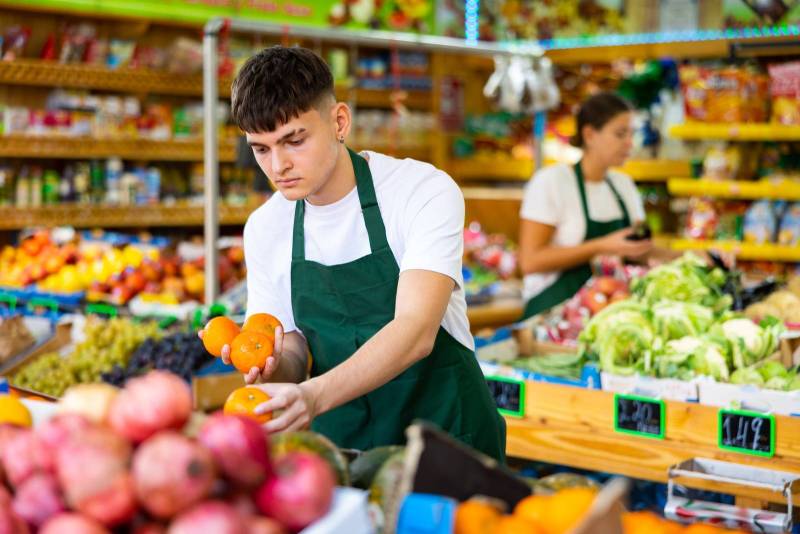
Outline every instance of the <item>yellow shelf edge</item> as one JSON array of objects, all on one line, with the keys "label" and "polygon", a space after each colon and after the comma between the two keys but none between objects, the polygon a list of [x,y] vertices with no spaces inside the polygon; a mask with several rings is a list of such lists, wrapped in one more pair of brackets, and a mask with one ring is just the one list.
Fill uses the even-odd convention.
[{"label": "yellow shelf edge", "polygon": [[683,124],[675,125],[670,128],[670,136],[686,140],[707,140],[711,139],[749,141],[787,141],[800,140],[800,126],[765,123],[716,123],[688,122]]},{"label": "yellow shelf edge", "polygon": [[800,182],[789,180],[774,181],[767,179],[752,181],[724,181],[708,179],[670,178],[668,182],[668,189],[671,194],[678,196],[703,196],[719,198],[742,199],[756,200],[761,199],[794,200],[800,200]]},{"label": "yellow shelf edge", "polygon": [[681,239],[676,239],[671,242],[672,249],[680,251],[699,250],[718,250],[733,253],[738,259],[783,262],[800,262],[800,247],[767,243],[761,244],[732,241],[712,241]]}]

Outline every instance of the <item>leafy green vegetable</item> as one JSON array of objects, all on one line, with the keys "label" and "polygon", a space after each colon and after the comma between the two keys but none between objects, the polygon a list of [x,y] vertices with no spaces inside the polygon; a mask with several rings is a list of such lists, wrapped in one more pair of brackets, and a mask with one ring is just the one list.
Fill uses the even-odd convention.
[{"label": "leafy green vegetable", "polygon": [[591,319],[579,337],[583,351],[598,358],[603,369],[617,374],[626,375],[634,374],[637,370],[641,372],[649,372],[652,366],[652,351],[660,344],[648,317],[649,311],[645,305],[632,299],[610,304]]},{"label": "leafy green vegetable", "polygon": [[634,280],[631,284],[631,288],[634,294],[651,303],[656,303],[667,300],[698,304],[709,307],[718,312],[729,308],[732,302],[730,297],[722,293],[722,288],[725,282],[725,273],[719,269],[709,269],[701,259],[690,253],[686,253],[683,257],[650,270],[644,277]]},{"label": "leafy green vegetable", "polygon": [[783,326],[770,322],[765,323],[766,329],[745,318],[734,318],[721,323],[718,327],[724,337],[730,341],[733,366],[738,369],[752,365],[772,354],[777,348]]},{"label": "leafy green vegetable", "polygon": [[747,385],[753,385],[764,386],[764,380],[755,368],[747,367],[749,368],[740,368],[733,372],[730,377],[730,382],[734,384]]},{"label": "leafy green vegetable", "polygon": [[514,360],[511,365],[544,375],[565,378],[580,379],[585,359],[582,354],[576,353],[542,355]]},{"label": "leafy green vegetable", "polygon": [[663,353],[656,355],[658,375],[662,377],[673,377],[687,379],[700,375],[713,377],[718,380],[727,380],[729,376],[728,365],[723,346],[706,337],[688,336],[680,339],[670,341],[665,345]]},{"label": "leafy green vegetable", "polygon": [[789,371],[779,362],[775,361],[766,361],[757,368],[762,377],[767,382],[773,378],[779,377],[780,378],[789,378]]},{"label": "leafy green vegetable", "polygon": [[652,321],[658,335],[665,340],[679,339],[688,336],[695,336],[707,331],[714,321],[714,312],[709,308],[698,304],[666,300],[653,304],[652,309]]}]

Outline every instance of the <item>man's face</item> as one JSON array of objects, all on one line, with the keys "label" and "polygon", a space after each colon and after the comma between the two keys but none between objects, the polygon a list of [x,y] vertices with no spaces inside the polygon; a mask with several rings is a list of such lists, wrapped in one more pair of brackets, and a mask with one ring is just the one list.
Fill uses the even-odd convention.
[{"label": "man's face", "polygon": [[261,133],[246,133],[246,137],[253,150],[257,163],[276,188],[288,200],[300,200],[316,193],[327,181],[331,175],[336,162],[338,146],[336,139],[334,118],[327,106],[321,111],[315,107],[279,126],[273,132]]}]

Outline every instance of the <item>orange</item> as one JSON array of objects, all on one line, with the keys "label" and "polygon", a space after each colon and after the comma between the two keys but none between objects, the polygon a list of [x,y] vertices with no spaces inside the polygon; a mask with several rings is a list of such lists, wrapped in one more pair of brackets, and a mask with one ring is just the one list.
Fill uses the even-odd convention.
[{"label": "orange", "polygon": [[532,495],[525,498],[517,504],[514,510],[514,515],[520,517],[527,519],[541,525],[546,525],[548,521],[550,497],[545,495]]},{"label": "orange", "polygon": [[683,532],[683,527],[676,523],[665,520],[659,516],[651,512],[639,511],[641,512],[626,512],[622,514],[622,522],[624,534],[677,534]]},{"label": "orange", "polygon": [[256,407],[270,399],[269,395],[261,389],[250,386],[245,386],[237,389],[230,393],[223,407],[223,412],[227,415],[242,415],[253,419],[262,424],[272,419],[272,412],[260,415],[253,413]]},{"label": "orange", "polygon": [[222,349],[224,345],[231,345],[234,339],[240,332],[239,327],[229,318],[220,316],[212,319],[207,323],[204,329],[203,339],[203,343],[207,351],[211,354],[217,357],[221,356]]},{"label": "orange", "polygon": [[548,506],[547,529],[550,534],[564,534],[579,523],[589,510],[597,494],[597,490],[591,488],[579,487],[570,488],[564,489],[551,496]]},{"label": "orange", "polygon": [[32,418],[28,409],[18,398],[3,394],[0,397],[0,424],[6,423],[23,427],[32,427]]},{"label": "orange", "polygon": [[231,346],[231,362],[239,371],[245,374],[249,372],[251,368],[255,367],[262,369],[265,367],[267,358],[273,354],[274,346],[274,339],[266,334],[255,332],[242,332],[233,339]]},{"label": "orange", "polygon": [[470,500],[458,505],[455,515],[455,523],[454,534],[491,534],[495,524],[501,516],[499,512],[490,504],[476,500]]},{"label": "orange", "polygon": [[250,316],[245,322],[242,328],[242,331],[249,332],[256,332],[266,334],[274,338],[275,334],[275,328],[279,326],[282,328],[283,326],[277,318],[267,313],[257,313]]},{"label": "orange", "polygon": [[547,534],[547,531],[543,529],[535,523],[519,516],[511,515],[500,517],[495,524],[491,534]]}]

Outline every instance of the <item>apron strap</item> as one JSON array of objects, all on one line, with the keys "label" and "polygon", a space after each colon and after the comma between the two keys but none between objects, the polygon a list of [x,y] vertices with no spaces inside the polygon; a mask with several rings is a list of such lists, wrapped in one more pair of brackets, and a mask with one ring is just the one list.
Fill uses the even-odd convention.
[{"label": "apron strap", "polygon": [[371,251],[375,252],[389,247],[384,223],[380,211],[372,177],[367,160],[355,152],[348,148],[348,152],[352,161],[361,209],[369,239]]},{"label": "apron strap", "polygon": [[[583,172],[581,166],[581,161],[579,160],[574,166],[574,171],[576,176],[584,217],[587,222],[587,228],[590,219]],[[626,227],[631,224],[629,213],[623,200],[610,180],[606,177],[604,177],[604,181],[609,187],[623,215],[623,222]]]},{"label": "apron strap", "polygon": [[[378,204],[371,173],[367,160],[348,148],[348,152],[353,166],[358,195],[366,229],[368,234],[371,252],[375,252],[389,247],[384,224]],[[304,219],[305,205],[305,200],[297,200],[295,204],[292,247],[292,259],[300,261],[305,259]]]}]

